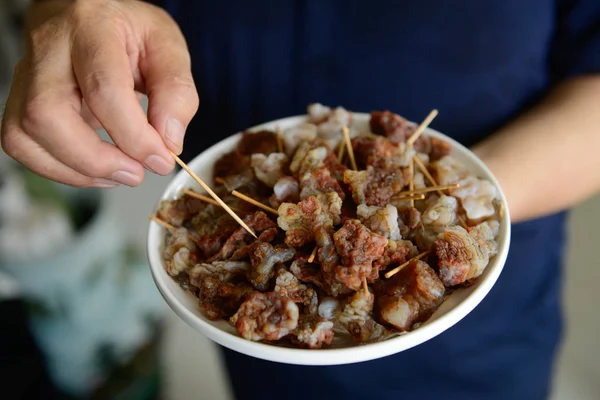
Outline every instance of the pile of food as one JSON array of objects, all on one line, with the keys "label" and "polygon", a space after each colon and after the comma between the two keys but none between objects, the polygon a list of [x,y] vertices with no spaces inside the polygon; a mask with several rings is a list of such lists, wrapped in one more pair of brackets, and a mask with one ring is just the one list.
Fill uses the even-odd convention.
[{"label": "pile of food", "polygon": [[[157,217],[173,227],[166,233],[164,256],[167,273],[198,298],[200,307],[210,320],[229,320],[242,338],[313,349],[330,346],[335,337],[352,337],[359,343],[383,340],[391,335],[412,330],[429,318],[452,290],[471,283],[480,276],[498,249],[496,241],[502,212],[498,189],[488,181],[473,175],[451,155],[451,144],[427,135],[411,137],[416,128],[402,117],[388,111],[371,113],[369,131],[360,132],[353,127],[352,114],[340,107],[334,109],[318,104],[308,106],[308,122],[281,132],[263,131],[243,134],[236,149],[220,158],[213,167],[214,190],[256,234],[257,240],[219,206],[200,199],[189,192],[174,200],[161,202]],[[267,206],[266,211],[234,195],[235,190]],[[347,127],[352,138],[344,141],[344,131]]]}]

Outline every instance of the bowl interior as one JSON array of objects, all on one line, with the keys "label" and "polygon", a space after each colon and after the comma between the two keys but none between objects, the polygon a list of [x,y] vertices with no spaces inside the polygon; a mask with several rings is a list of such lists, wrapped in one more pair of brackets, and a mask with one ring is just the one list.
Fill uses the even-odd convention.
[{"label": "bowl interior", "polygon": [[[166,272],[162,255],[165,232],[163,228],[154,223],[150,223],[148,237],[148,254],[152,275],[160,292],[174,311],[191,326],[211,339],[228,348],[253,356],[273,361],[309,365],[329,365],[370,360],[402,351],[417,345],[436,336],[462,319],[484,298],[496,281],[506,261],[510,239],[510,218],[504,195],[500,189],[500,194],[506,210],[503,216],[498,237],[499,252],[491,261],[481,277],[470,287],[454,291],[431,317],[417,329],[378,343],[358,345],[353,340],[341,338],[334,342],[331,348],[318,350],[309,350],[288,348],[248,341],[239,337],[233,327],[227,321],[210,321],[202,315],[196,298],[181,288]],[[199,155],[188,165],[196,174],[208,183],[211,179],[213,165],[220,156],[230,151],[236,146],[241,134],[238,133],[216,144]],[[432,129],[427,129],[424,134],[438,137],[450,142],[453,147],[452,155],[478,176],[489,180],[499,188],[498,183],[491,173],[476,156],[459,143]],[[201,190],[198,184],[184,171],[180,171],[170,183],[159,200],[169,200],[179,197],[182,188]],[[306,116],[295,116],[260,125],[248,131],[257,131],[263,129],[274,130],[278,127],[284,129],[306,122]],[[368,130],[369,114],[353,113],[353,127],[360,132]]]}]

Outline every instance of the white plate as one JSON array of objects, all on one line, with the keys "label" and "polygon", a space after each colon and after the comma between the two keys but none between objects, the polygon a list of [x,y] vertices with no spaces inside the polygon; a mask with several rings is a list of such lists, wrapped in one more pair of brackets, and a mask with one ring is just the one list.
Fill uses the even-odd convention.
[{"label": "white plate", "polygon": [[[509,214],[504,193],[500,190],[500,196],[505,205],[505,210],[498,237],[499,251],[491,260],[483,274],[472,286],[454,291],[431,317],[418,328],[413,331],[376,343],[359,345],[346,341],[335,342],[333,348],[312,350],[281,347],[246,340],[238,336],[234,328],[227,321],[210,321],[202,315],[196,298],[181,288],[166,272],[162,255],[165,230],[157,224],[150,223],[148,235],[148,257],[153,278],[161,294],[172,309],[189,325],[212,340],[228,348],[247,355],[276,362],[304,365],[338,365],[366,361],[375,359],[404,351],[420,344],[440,334],[461,320],[478,305],[494,285],[505,263],[509,248],[511,230]],[[199,176],[207,182],[211,181],[213,164],[222,155],[234,149],[241,137],[240,132],[216,144],[199,155],[187,165]],[[432,129],[426,129],[425,134],[443,139],[451,143],[453,147],[452,155],[479,177],[487,179],[500,188],[498,182],[485,165],[471,152],[459,143]],[[159,200],[170,200],[179,196],[182,188],[200,189],[196,182],[184,171],[180,171],[169,184]],[[296,116],[266,123],[248,130],[257,131],[262,129],[275,130],[277,126],[283,130],[307,121],[306,116]],[[361,131],[368,130],[369,114],[353,113],[353,126]]]}]

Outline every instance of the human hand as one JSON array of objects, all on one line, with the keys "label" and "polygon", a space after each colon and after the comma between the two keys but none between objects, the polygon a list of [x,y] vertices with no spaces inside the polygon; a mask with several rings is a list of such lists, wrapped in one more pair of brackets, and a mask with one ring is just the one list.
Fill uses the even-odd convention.
[{"label": "human hand", "polygon": [[[198,97],[191,73],[189,52],[183,36],[175,22],[161,9],[143,2],[130,0],[85,0],[66,4],[59,12],[41,22],[31,30],[26,55],[17,65],[1,128],[1,144],[7,154],[41,176],[76,187],[113,187],[121,184],[136,186],[142,182],[145,168],[163,176],[171,173],[175,165],[169,150],[181,154],[185,129],[198,108]],[[144,113],[135,92],[147,93],[149,99],[148,116]],[[95,130],[102,127],[106,130],[115,144],[102,141]],[[31,8],[35,18],[47,4],[43,2]]]}]

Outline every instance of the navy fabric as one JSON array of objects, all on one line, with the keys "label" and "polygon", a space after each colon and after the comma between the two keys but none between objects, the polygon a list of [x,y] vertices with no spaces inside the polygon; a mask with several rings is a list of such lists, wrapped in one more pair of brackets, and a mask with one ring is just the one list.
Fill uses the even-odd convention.
[{"label": "navy fabric", "polygon": [[[432,126],[469,146],[484,138],[534,104],[559,80],[600,71],[600,3],[596,0],[415,1],[351,0],[206,1],[162,0],[181,26],[192,54],[193,70],[201,100],[200,109],[187,133],[183,158],[188,160],[223,137],[261,122],[305,112],[308,103],[317,102],[363,112],[386,108],[418,122],[434,107],[441,111]],[[547,397],[554,358],[561,335],[560,295],[565,213],[514,226],[510,256],[498,283],[479,307],[459,324],[437,338],[404,353],[368,363],[324,368],[272,364],[224,350],[236,396],[240,399],[303,398],[387,399],[391,398],[542,399]]]}]

